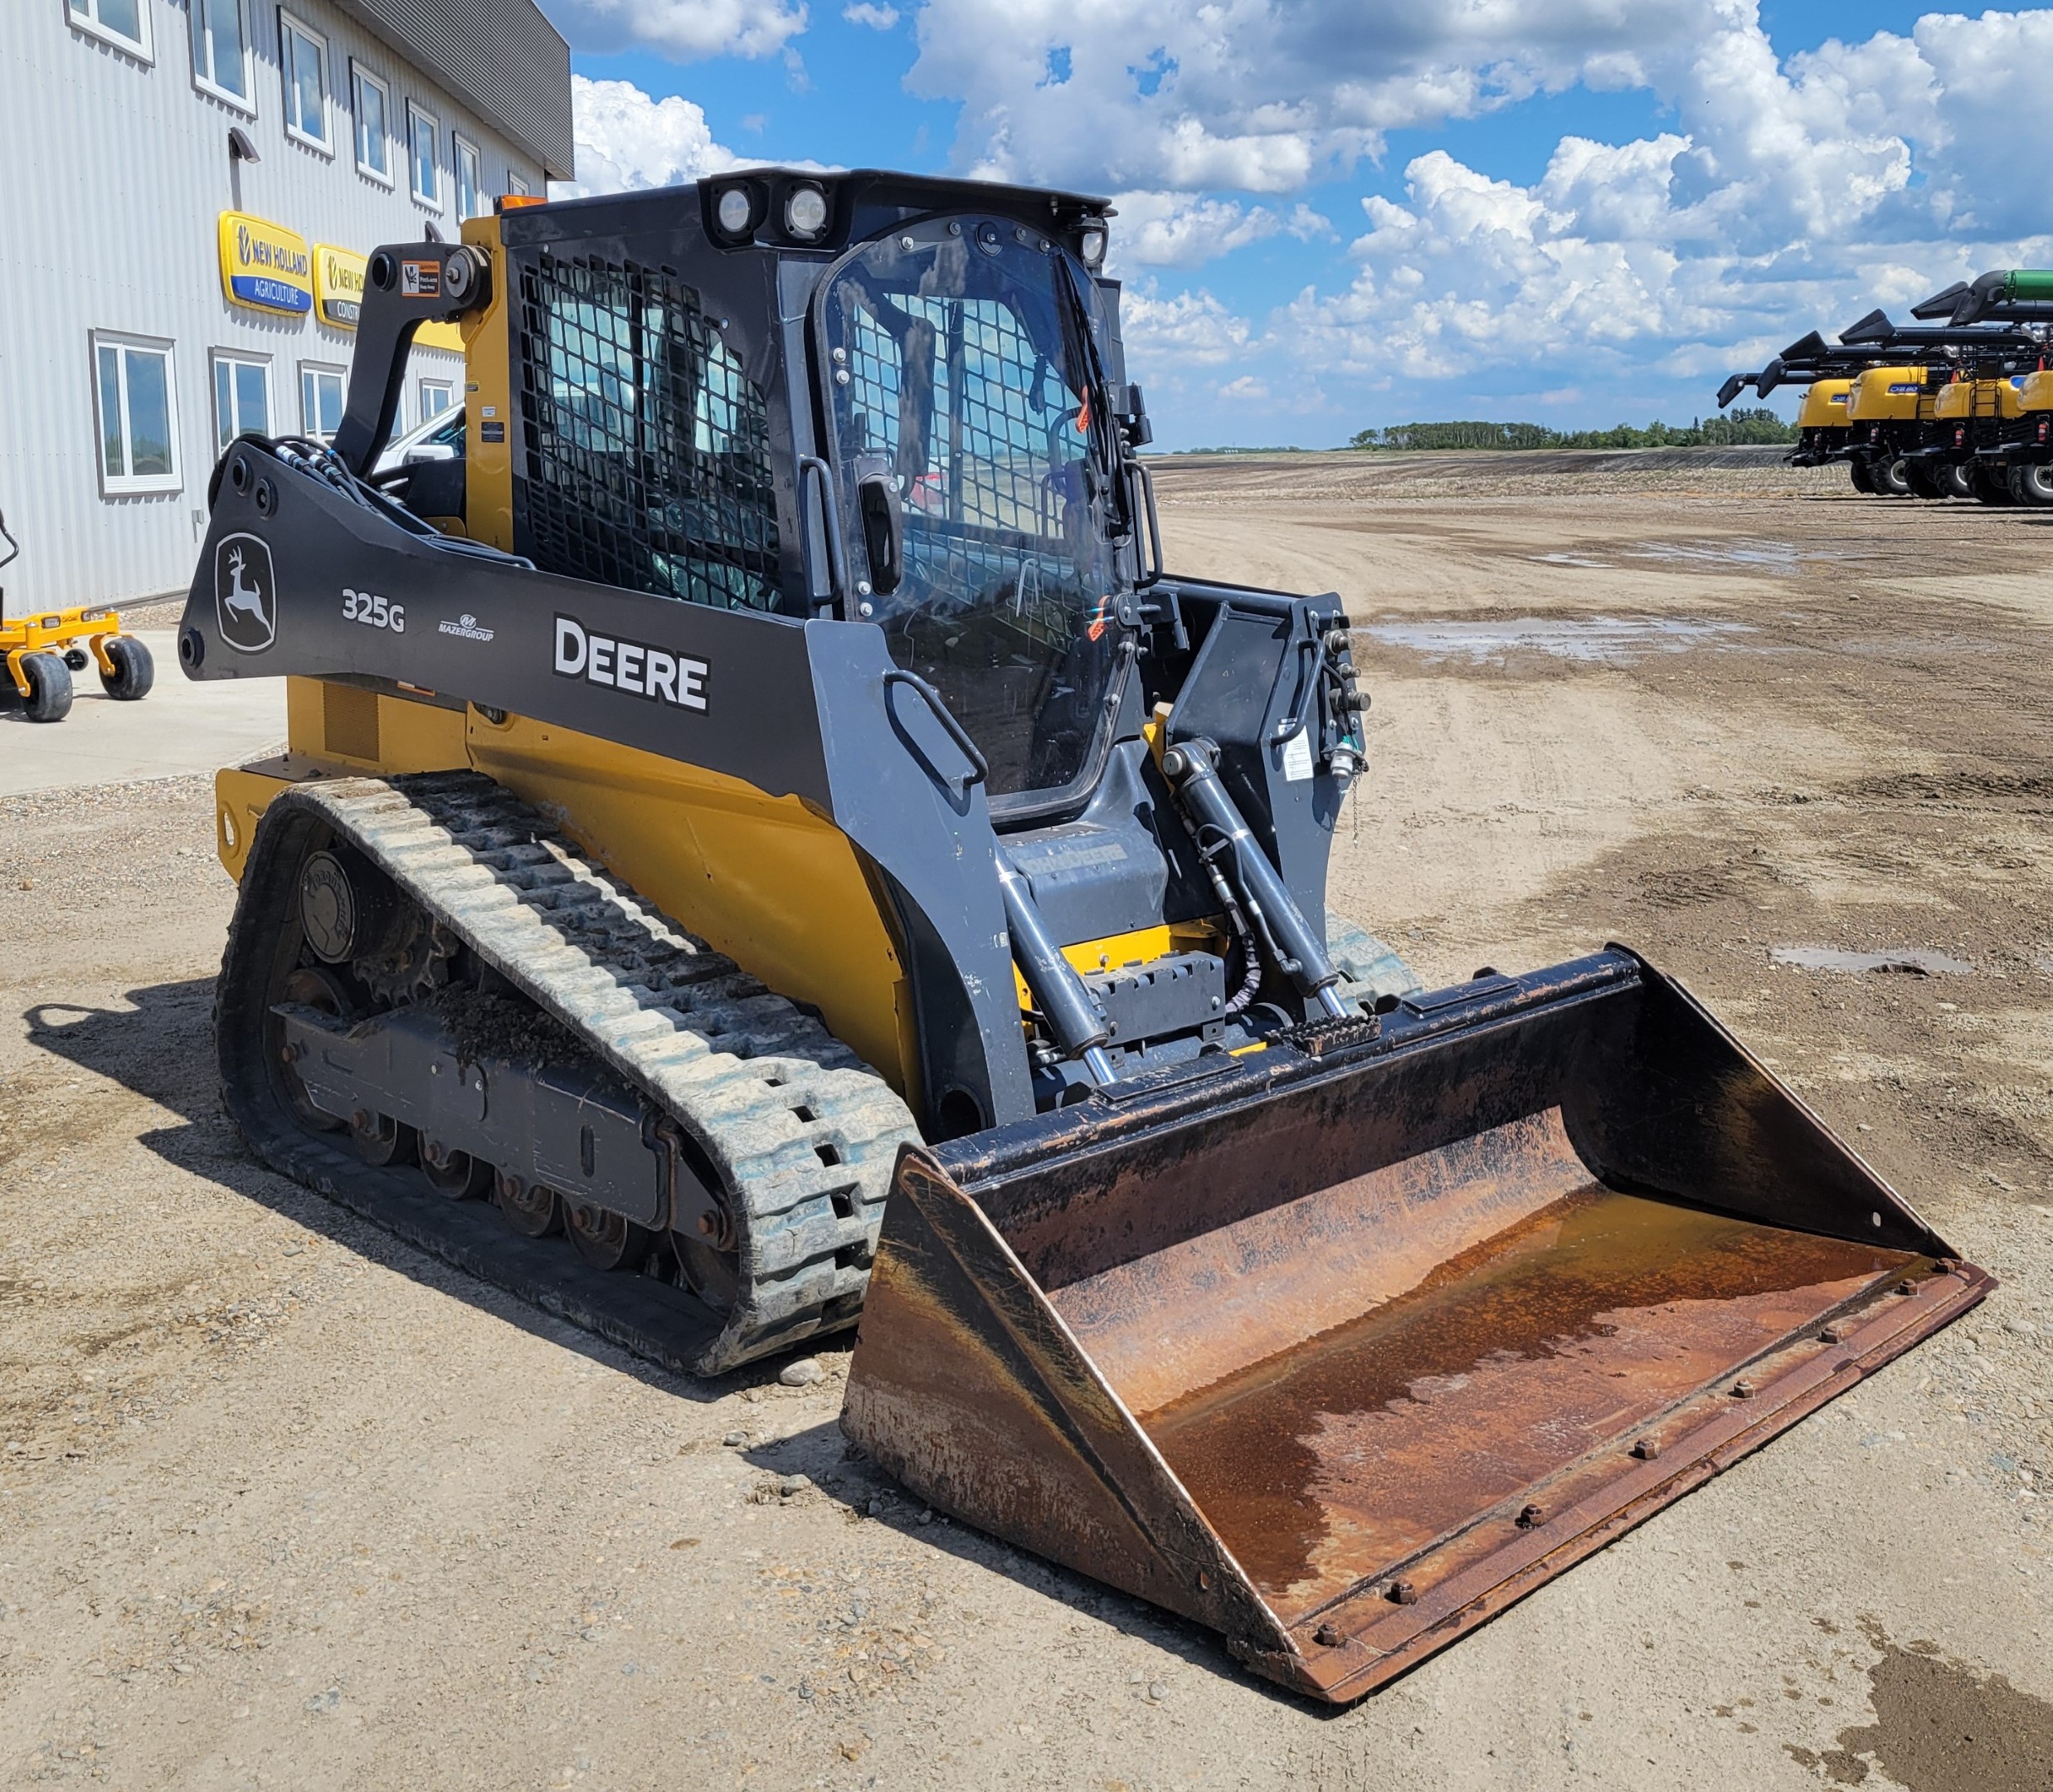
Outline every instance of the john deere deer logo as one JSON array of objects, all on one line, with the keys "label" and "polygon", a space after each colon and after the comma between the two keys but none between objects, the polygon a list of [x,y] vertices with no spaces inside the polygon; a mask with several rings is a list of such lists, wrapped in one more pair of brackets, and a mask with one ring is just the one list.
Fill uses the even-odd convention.
[{"label": "john deere deer logo", "polygon": [[238,533],[226,537],[217,544],[216,582],[218,627],[224,640],[236,651],[252,654],[265,651],[274,643],[276,618],[275,586],[270,550],[265,542],[251,534]]}]

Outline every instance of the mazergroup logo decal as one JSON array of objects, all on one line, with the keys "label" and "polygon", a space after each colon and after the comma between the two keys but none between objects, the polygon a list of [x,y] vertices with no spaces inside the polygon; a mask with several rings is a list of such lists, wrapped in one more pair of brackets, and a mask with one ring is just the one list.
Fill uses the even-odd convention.
[{"label": "mazergroup logo decal", "polygon": [[495,631],[479,626],[474,615],[465,613],[455,621],[443,620],[438,625],[439,631],[443,634],[482,643],[489,642],[494,639]]},{"label": "mazergroup logo decal", "polygon": [[555,616],[553,670],[557,675],[581,679],[645,698],[703,713],[708,709],[706,687],[709,674],[708,663],[651,645],[617,639],[587,631],[576,619],[560,613]]},{"label": "mazergroup logo decal", "polygon": [[269,545],[253,534],[236,533],[224,537],[216,546],[215,579],[218,626],[224,641],[238,652],[254,654],[265,650],[275,642],[276,620],[276,588]]}]

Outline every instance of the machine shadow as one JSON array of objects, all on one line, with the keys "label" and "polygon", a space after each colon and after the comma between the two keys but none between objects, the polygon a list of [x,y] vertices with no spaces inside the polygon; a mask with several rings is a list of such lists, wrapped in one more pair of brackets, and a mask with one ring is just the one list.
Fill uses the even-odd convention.
[{"label": "machine shadow", "polygon": [[[1308,1699],[1245,1670],[1231,1658],[1217,1633],[1005,1542],[965,1522],[934,1513],[844,1437],[831,1421],[783,1437],[742,1445],[741,1456],[768,1478],[755,1496],[768,1503],[820,1497],[839,1510],[851,1525],[881,1526],[910,1544],[930,1549],[993,1573],[1064,1606],[1078,1619],[1100,1622],[1111,1630],[1149,1644],[1199,1672],[1245,1688],[1278,1707],[1326,1721],[1344,1717],[1356,1707]],[[805,1475],[812,1485],[788,1496],[777,1491],[781,1482],[794,1474]],[[1134,1693],[1145,1697],[1145,1681]]]},{"label": "machine shadow", "polygon": [[178,1116],[178,1122],[141,1133],[139,1141],[168,1163],[218,1184],[362,1257],[517,1328],[681,1398],[705,1405],[742,1389],[775,1383],[778,1363],[753,1364],[718,1377],[702,1379],[678,1375],[565,1319],[549,1313],[384,1230],[347,1207],[266,1167],[250,1151],[221,1104],[212,1025],[214,977],[144,986],[126,992],[132,1012],[49,1001],[33,1004],[22,1014],[28,1040],[59,1059],[114,1081]]}]

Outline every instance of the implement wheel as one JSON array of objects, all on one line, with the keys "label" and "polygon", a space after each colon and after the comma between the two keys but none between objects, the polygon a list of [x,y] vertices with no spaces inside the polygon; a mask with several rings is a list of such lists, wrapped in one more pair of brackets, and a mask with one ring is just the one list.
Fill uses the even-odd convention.
[{"label": "implement wheel", "polygon": [[1866,461],[1856,459],[1848,462],[1851,483],[1856,492],[1868,495],[1875,495],[1876,487],[1871,470]]},{"label": "implement wheel", "polygon": [[153,663],[148,650],[141,641],[128,636],[117,636],[105,642],[105,651],[114,669],[111,674],[102,671],[100,680],[106,694],[117,701],[137,701],[149,693],[153,683]]},{"label": "implement wheel", "polygon": [[27,720],[40,723],[55,723],[66,717],[73,704],[73,686],[71,674],[61,658],[54,653],[39,652],[24,655],[19,664],[30,688],[22,704]]},{"label": "implement wheel", "polygon": [[1911,495],[1908,463],[1900,456],[1872,462],[1872,475],[1876,492],[1884,496],[1903,497]]},{"label": "implement wheel", "polygon": [[1940,474],[1939,483],[1943,494],[1949,498],[1971,501],[1974,496],[1971,470],[1965,462],[1956,461],[1947,464]]},{"label": "implement wheel", "polygon": [[2036,507],[2053,505],[2053,463],[2033,463],[2014,465],[2009,473],[2008,485],[2013,499],[2019,503]]},{"label": "implement wheel", "polygon": [[1999,507],[2009,505],[2016,501],[2011,491],[2007,475],[1983,467],[1976,467],[1971,475],[1974,497],[1982,504]]}]

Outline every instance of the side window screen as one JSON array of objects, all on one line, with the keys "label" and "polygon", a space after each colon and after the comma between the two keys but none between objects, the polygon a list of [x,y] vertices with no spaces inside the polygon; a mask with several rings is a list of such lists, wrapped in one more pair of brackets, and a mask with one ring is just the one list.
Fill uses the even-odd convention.
[{"label": "side window screen", "polygon": [[724,607],[776,609],[779,547],[764,402],[701,308],[696,293],[664,274],[635,266],[561,260],[545,255],[521,270],[520,377],[525,445],[525,519],[528,551],[544,570],[644,592]]}]

